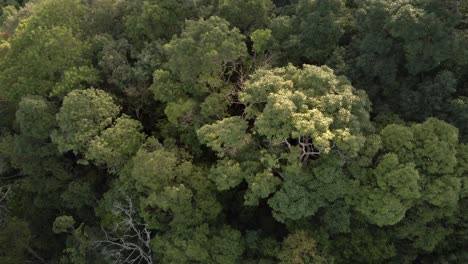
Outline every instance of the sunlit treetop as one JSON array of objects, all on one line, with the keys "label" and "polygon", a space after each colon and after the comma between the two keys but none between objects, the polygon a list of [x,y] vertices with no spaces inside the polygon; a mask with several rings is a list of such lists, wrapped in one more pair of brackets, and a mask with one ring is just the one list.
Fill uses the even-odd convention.
[{"label": "sunlit treetop", "polygon": [[239,95],[240,101],[246,105],[245,113],[247,119],[255,119],[254,131],[267,138],[278,142],[296,140],[300,143],[312,144],[317,148],[326,152],[335,147],[347,153],[351,156],[355,156],[363,144],[365,134],[373,129],[369,119],[370,103],[365,92],[354,89],[348,80],[342,76],[335,76],[330,68],[325,66],[321,67],[306,65],[301,69],[289,65],[283,68],[277,68],[270,70],[259,70],[253,74]]}]

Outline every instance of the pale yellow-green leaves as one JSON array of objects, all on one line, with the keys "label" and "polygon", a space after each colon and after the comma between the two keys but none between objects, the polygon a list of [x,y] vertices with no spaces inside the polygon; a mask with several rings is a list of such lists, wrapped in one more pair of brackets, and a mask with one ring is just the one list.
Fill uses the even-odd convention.
[{"label": "pale yellow-green leaves", "polygon": [[[274,193],[268,204],[275,210],[275,217],[281,221],[288,219],[295,220],[315,214],[317,210],[347,193],[352,182],[344,178],[340,168],[342,164],[339,157],[356,157],[366,141],[365,136],[374,130],[369,119],[370,103],[365,93],[356,91],[345,77],[335,76],[332,70],[326,66],[320,67],[309,65],[298,68],[291,65],[282,68],[266,69],[258,69],[245,84],[239,94],[239,102],[245,105],[244,115],[229,117],[202,127],[197,132],[199,140],[214,150],[223,161],[212,168],[210,176],[219,190],[231,189],[245,180],[249,185],[244,197],[246,205],[257,205],[261,199],[267,198]],[[325,162],[333,167],[338,166],[336,170],[309,173],[303,171],[301,167],[333,150],[337,150],[340,154]],[[324,175],[335,175],[334,179],[323,179]],[[317,194],[309,195],[310,190]],[[291,172],[293,166],[296,170]]]},{"label": "pale yellow-green leaves", "polygon": [[251,34],[251,38],[253,42],[253,47],[254,51],[260,54],[264,52],[268,47],[268,44],[270,44],[272,36],[271,35],[272,31],[269,29],[258,29]]},{"label": "pale yellow-green leaves", "polygon": [[335,76],[330,68],[325,66],[320,67],[305,64],[301,70],[290,65],[284,68],[277,68],[270,70],[258,70],[246,84],[239,96],[241,102],[246,105],[246,119],[255,118],[255,131],[271,140],[280,140],[297,139],[301,137],[310,137],[314,146],[326,152],[331,150],[334,145],[350,156],[356,156],[358,151],[363,147],[365,139],[364,134],[372,130],[372,126],[369,120],[370,103],[365,93],[355,90],[344,77]]}]

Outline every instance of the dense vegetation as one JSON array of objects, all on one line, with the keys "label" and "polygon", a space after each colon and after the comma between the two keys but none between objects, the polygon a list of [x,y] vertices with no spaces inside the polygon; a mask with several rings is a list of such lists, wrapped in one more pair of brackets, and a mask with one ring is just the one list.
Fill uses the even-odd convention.
[{"label": "dense vegetation", "polygon": [[468,0],[57,0],[0,0],[0,233],[0,264],[34,263],[93,264],[114,263],[244,263],[248,264],[373,263],[468,263]]}]

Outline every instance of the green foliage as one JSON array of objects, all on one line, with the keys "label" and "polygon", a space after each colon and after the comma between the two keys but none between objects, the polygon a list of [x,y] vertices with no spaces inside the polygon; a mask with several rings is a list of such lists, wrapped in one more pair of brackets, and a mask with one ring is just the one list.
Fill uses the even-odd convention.
[{"label": "green foliage", "polygon": [[128,11],[125,17],[125,26],[127,35],[138,45],[142,44],[146,41],[158,40],[162,38],[168,40],[174,35],[179,33],[183,27],[185,19],[196,18],[198,13],[202,13],[199,6],[198,1],[203,6],[203,1],[165,0],[139,0],[126,3]]},{"label": "green foliage", "polygon": [[320,208],[329,206],[335,201],[350,193],[353,186],[353,182],[346,178],[342,169],[343,163],[335,156],[330,155],[325,157],[321,157],[319,161],[312,165],[314,168],[308,171],[301,168],[301,164],[294,164],[289,166],[284,169],[283,175],[284,181],[281,188],[268,202],[270,206],[274,211],[274,217],[279,221],[284,222],[289,219],[296,220],[314,215]]},{"label": "green foliage", "polygon": [[330,68],[304,65],[302,70],[291,66],[283,68],[278,68],[271,70],[260,70],[253,75],[240,95],[240,101],[246,105],[245,113],[248,118],[256,117],[255,128],[257,132],[271,140],[278,140],[279,142],[293,138],[301,141],[301,137],[308,137],[316,148],[325,152],[330,151],[333,141],[337,148],[352,156],[356,156],[358,150],[363,146],[364,138],[362,134],[372,129],[369,119],[370,104],[365,94],[361,91],[356,91],[345,78],[335,76]]},{"label": "green foliage", "polygon": [[95,182],[88,176],[81,178],[77,179],[69,183],[67,187],[61,195],[60,197],[67,208],[80,210],[86,207],[91,207],[95,206],[96,202],[96,197],[95,193],[93,189],[93,185]]},{"label": "green foliage", "polygon": [[250,139],[249,135],[246,133],[248,125],[246,121],[239,117],[230,117],[209,125],[206,125],[199,129],[197,133],[202,143],[205,143],[215,151],[216,151],[221,158],[225,156],[235,156],[242,148],[242,146],[248,143]]},{"label": "green foliage", "polygon": [[7,264],[24,263],[28,258],[27,251],[31,238],[31,233],[26,222],[16,219],[12,219],[2,226],[0,230],[0,262]]},{"label": "green foliage", "polygon": [[[244,178],[249,187],[244,196],[246,205],[257,206],[260,200],[267,198],[278,189],[282,182],[278,175],[283,179],[282,188],[270,199],[269,204],[275,212],[275,217],[281,221],[288,219],[295,220],[313,215],[320,208],[342,196],[350,184],[343,176],[336,177],[334,182],[317,172],[316,177],[307,177],[307,170],[302,170],[302,164],[290,160],[288,166],[281,166],[279,160],[299,159],[304,165],[315,156],[337,150],[353,157],[357,154],[364,144],[365,139],[364,134],[372,130],[368,113],[370,106],[365,94],[355,90],[345,78],[334,76],[332,70],[326,67],[304,65],[302,71],[292,66],[270,70],[259,70],[253,75],[239,95],[239,101],[247,106],[244,111],[245,119],[237,116],[225,118],[212,124],[201,127],[197,132],[200,141],[213,149],[220,158],[230,158],[239,162],[222,161],[214,168],[210,176],[220,190],[236,187]],[[266,138],[270,144],[263,147],[259,154],[255,155],[255,142],[261,142]],[[335,163],[340,167],[339,160],[324,163],[329,166]],[[225,168],[229,173],[221,174],[220,168]],[[247,152],[252,152],[252,156],[240,155]],[[323,179],[326,188],[316,179]],[[287,151],[280,148],[283,144],[288,147]],[[253,128],[249,128],[249,122],[254,123]],[[330,175],[337,173],[332,169]],[[261,169],[262,165],[268,169]]]},{"label": "green foliage", "polygon": [[87,66],[81,66],[83,67],[71,68],[64,72],[61,81],[56,84],[51,93],[52,97],[53,96],[63,97],[64,96],[73,90],[78,89],[84,89],[85,87],[82,83],[91,84],[89,85],[96,84],[98,78],[97,73],[95,69]]},{"label": "green foliage", "polygon": [[232,160],[227,160],[223,159],[225,160],[220,160],[216,166],[211,168],[209,178],[215,183],[218,190],[222,191],[230,189],[240,184],[245,177],[244,172],[241,167],[239,163]]},{"label": "green foliage", "polygon": [[50,102],[41,97],[37,96],[31,96],[29,97],[23,97],[18,106],[18,110],[16,113],[16,120],[20,127],[20,129],[23,135],[36,139],[47,139],[50,135],[51,132],[56,125],[54,113],[54,108]]},{"label": "green foliage", "polygon": [[379,158],[378,164],[372,171],[374,184],[370,186],[364,186],[360,192],[356,209],[368,218],[371,222],[380,226],[387,225],[393,225],[401,221],[404,217],[406,212],[422,200],[440,208],[449,207],[456,207],[460,191],[460,181],[456,176],[454,169],[457,163],[457,157],[458,131],[453,126],[436,119],[429,119],[421,124],[416,124],[411,127],[393,124],[386,127],[381,132],[383,145],[383,149],[389,152]]},{"label": "green foliage", "polygon": [[[44,1],[35,8],[34,15],[23,21],[19,28],[10,41],[10,48],[0,64],[0,84],[3,88],[0,95],[10,99],[17,100],[26,95],[36,95],[47,96],[53,88],[55,83],[61,81],[65,71],[76,67],[87,66],[91,63],[86,42],[79,37],[81,20],[86,8],[78,0],[74,1]],[[65,81],[69,83],[69,77],[65,77]]]},{"label": "green foliage", "polygon": [[52,228],[54,233],[58,234],[59,233],[64,233],[70,232],[74,230],[74,226],[75,222],[72,216],[61,216],[56,218],[53,224],[53,226]]},{"label": "green foliage", "polygon": [[76,153],[85,151],[91,140],[112,123],[114,117],[115,119],[121,108],[114,104],[112,97],[101,90],[93,89],[87,89],[85,90],[75,90],[71,92],[64,98],[62,106],[57,116],[57,122],[60,129],[53,134],[53,140],[58,146],[61,152],[73,151]]},{"label": "green foliage", "polygon": [[337,263],[347,263],[350,261],[361,263],[377,263],[387,261],[392,257],[396,256],[397,252],[395,247],[384,232],[377,230],[367,230],[363,228],[355,228],[351,234],[340,236],[334,244],[332,250],[336,252],[339,257],[337,259]]},{"label": "green foliage", "polygon": [[344,1],[338,0],[332,1],[300,1],[297,7],[296,15],[301,19],[299,23],[301,40],[301,47],[304,52],[303,56],[312,61],[316,62],[324,61],[331,53],[337,45],[339,40],[343,33],[342,24],[339,17],[345,17],[344,10]]},{"label": "green foliage", "polygon": [[324,223],[328,233],[332,234],[341,233],[349,233],[351,230],[351,211],[349,205],[343,200],[337,200],[325,209],[326,210],[321,220]]},{"label": "green foliage", "polygon": [[380,226],[387,225],[392,225],[402,220],[406,211],[413,205],[415,200],[421,197],[420,191],[420,187],[418,183],[420,176],[413,163],[400,164],[397,155],[393,154],[387,154],[381,158],[378,165],[373,172],[377,184],[377,188],[362,190],[364,198],[357,207],[357,210],[365,215],[371,222]]},{"label": "green foliage", "polygon": [[418,85],[415,90],[410,90],[404,91],[402,97],[407,99],[402,102],[403,111],[407,111],[412,113],[411,116],[417,120],[421,120],[435,116],[439,113],[444,111],[449,108],[448,102],[456,90],[457,81],[452,73],[447,71],[445,71],[438,74],[433,80],[424,82]]},{"label": "green foliage", "polygon": [[142,132],[142,125],[137,121],[132,119],[125,115],[123,115],[114,122],[113,126],[105,130],[98,136],[89,142],[89,146],[85,154],[86,159],[94,161],[97,164],[105,164],[110,170],[115,172],[121,168],[137,151],[143,143],[145,136]]},{"label": "green foliage", "polygon": [[333,263],[332,259],[330,259],[320,251],[317,247],[317,242],[313,238],[311,234],[303,230],[299,230],[289,235],[283,242],[282,250],[278,253],[281,264],[295,264],[318,263]]},{"label": "green foliage", "polygon": [[344,32],[344,28],[348,26],[350,17],[345,6],[345,1],[339,0],[328,1],[314,0],[300,0],[295,7],[294,15],[290,16],[281,16],[274,19],[271,23],[272,34],[275,44],[272,50],[286,50],[285,54],[281,54],[290,62],[324,63],[327,59],[338,46],[340,40]]},{"label": "green foliage", "polygon": [[274,5],[271,0],[248,0],[244,1],[232,0],[220,0],[218,4],[218,11],[220,16],[228,21],[232,26],[236,27],[242,31],[240,32],[248,32],[262,27],[266,25],[271,15]]},{"label": "green foliage", "polygon": [[[184,29],[180,36],[174,38],[163,47],[168,56],[168,60],[161,69],[155,70],[153,84],[150,88],[156,100],[168,103],[165,112],[170,122],[166,129],[171,129],[170,136],[178,138],[185,144],[197,149],[195,129],[205,124],[226,116],[228,107],[232,101],[233,87],[230,79],[235,75],[241,60],[247,56],[247,49],[243,41],[244,37],[236,28],[230,29],[228,22],[221,18],[213,16],[208,19],[188,20]],[[182,104],[182,108],[177,106]]]},{"label": "green foliage", "polygon": [[402,39],[404,44],[403,48],[405,52],[406,64],[408,71],[412,74],[417,74],[424,71],[428,71],[433,69],[445,61],[454,57],[453,52],[457,52],[461,48],[459,40],[454,32],[454,27],[457,23],[457,19],[443,17],[441,13],[434,10],[425,10],[415,5],[409,4],[402,4],[392,16],[389,25],[389,31],[392,37]]},{"label": "green foliage", "polygon": [[[453,122],[451,117],[449,102],[462,94],[456,92],[458,82],[463,75],[462,71],[458,72],[459,67],[464,67],[468,61],[465,53],[462,48],[466,41],[465,34],[462,29],[459,7],[445,7],[443,1],[403,1],[392,3],[385,1],[361,1],[357,12],[359,37],[355,38],[348,51],[348,62],[355,65],[354,69],[349,69],[349,74],[358,87],[365,88],[379,113],[392,111],[409,121],[416,121],[421,122],[430,117],[436,117]],[[457,116],[463,116],[462,112],[458,112]]]},{"label": "green foliage", "polygon": [[276,191],[277,187],[282,182],[278,178],[274,176],[272,172],[267,170],[265,170],[255,174],[253,177],[249,177],[246,179],[249,184],[249,188],[245,195],[245,204],[251,206],[259,206],[259,199],[264,199],[268,197]]},{"label": "green foliage", "polygon": [[122,89],[129,83],[132,76],[132,68],[129,61],[128,54],[130,51],[131,47],[126,39],[113,40],[109,36],[98,41],[103,41],[101,49],[99,53],[99,66],[101,70],[107,77],[107,82],[116,86]]},{"label": "green foliage", "polygon": [[[220,209],[214,195],[205,180],[206,172],[197,167],[191,162],[189,157],[180,150],[174,149],[170,151],[162,148],[150,140],[140,149],[134,157],[127,176],[133,182],[137,191],[147,196],[141,199],[142,216],[150,227],[164,230],[169,225],[176,229],[189,227],[213,220],[218,214]],[[154,211],[159,211],[160,215],[150,213]]]},{"label": "green foliage", "polygon": [[151,89],[154,93],[156,98],[163,101],[175,101],[177,97],[188,96],[198,99],[205,97],[210,92],[216,91],[224,86],[224,76],[231,74],[235,67],[235,63],[240,59],[246,56],[246,48],[243,42],[244,38],[237,29],[229,29],[229,23],[221,18],[217,17],[212,17],[206,20],[187,21],[186,26],[180,37],[174,39],[164,47],[169,56],[169,60],[166,66],[167,71],[160,70],[155,73],[154,83]]},{"label": "green foliage", "polygon": [[251,38],[253,42],[253,50],[256,52],[260,54],[266,51],[269,43],[270,43],[272,35],[271,36],[272,31],[269,29],[258,29],[251,34]]},{"label": "green foliage", "polygon": [[90,0],[0,0],[0,263],[59,263],[66,264],[143,263],[244,263],[248,264],[365,263],[466,263],[468,176],[468,11],[467,1],[429,0],[366,0],[356,1],[334,0]]},{"label": "green foliage", "polygon": [[193,100],[189,99],[185,101],[180,100],[176,102],[170,102],[167,106],[164,111],[166,115],[169,122],[175,125],[189,126],[194,123],[193,117],[196,106],[196,104]]},{"label": "green foliage", "polygon": [[185,263],[189,262],[210,263],[225,263],[229,264],[239,263],[240,258],[244,250],[244,246],[240,232],[227,226],[225,226],[217,230],[212,230],[206,225],[202,225],[185,231],[180,233],[169,234],[164,236],[156,236],[152,241],[153,250],[160,256],[161,263]]}]

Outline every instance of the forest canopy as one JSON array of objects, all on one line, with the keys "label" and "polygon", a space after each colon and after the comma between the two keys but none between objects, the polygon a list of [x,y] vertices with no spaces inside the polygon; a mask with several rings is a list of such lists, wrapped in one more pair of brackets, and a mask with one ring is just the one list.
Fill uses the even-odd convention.
[{"label": "forest canopy", "polygon": [[468,0],[45,0],[0,0],[0,263],[102,264],[113,263],[168,264],[191,263],[209,264],[416,263],[468,263]]}]

